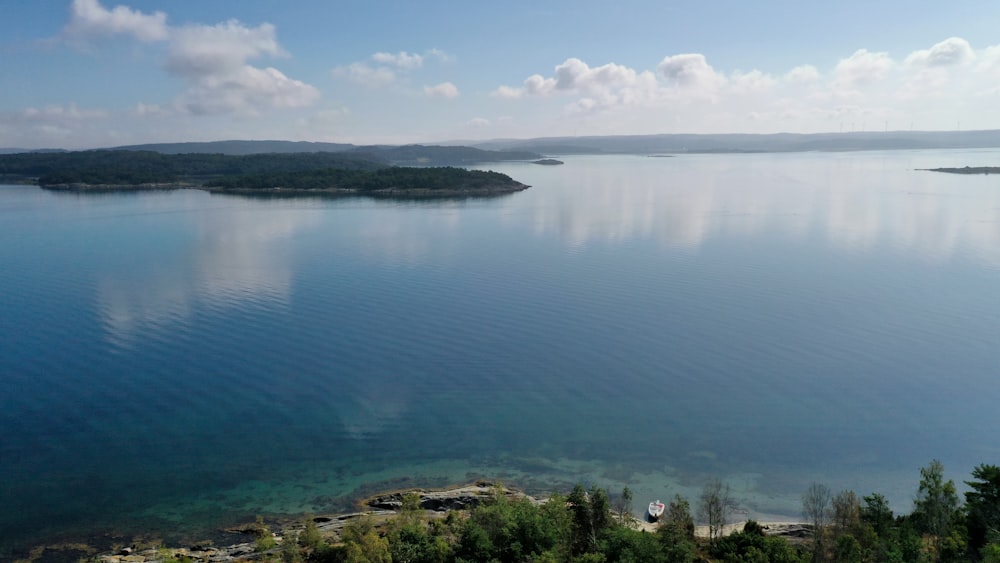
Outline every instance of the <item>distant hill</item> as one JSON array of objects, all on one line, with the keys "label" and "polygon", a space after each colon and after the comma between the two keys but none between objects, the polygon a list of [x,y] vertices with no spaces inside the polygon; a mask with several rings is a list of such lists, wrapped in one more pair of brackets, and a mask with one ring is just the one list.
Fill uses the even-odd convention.
[{"label": "distant hill", "polygon": [[35,153],[53,153],[68,152],[63,149],[33,149],[11,148],[0,148],[0,154],[12,154]]},{"label": "distant hill", "polygon": [[487,150],[462,146],[409,145],[399,146],[385,145],[357,146],[350,144],[311,142],[236,140],[223,141],[147,144],[116,147],[107,150],[118,151],[146,151],[164,154],[214,154],[237,155],[306,153],[339,153],[362,159],[388,163],[400,166],[465,166],[482,163],[518,160],[533,160],[542,156],[532,151]]},{"label": "distant hill", "polygon": [[492,150],[513,150],[534,151],[549,154],[621,154],[763,152],[845,151],[923,149],[980,148],[1000,147],[1000,130],[941,132],[907,131],[797,134],[790,133],[768,134],[673,134],[539,138],[523,140],[507,139],[475,143],[474,147]]},{"label": "distant hill", "polygon": [[100,150],[56,153],[32,153],[0,155],[0,175],[11,177],[37,178],[40,184],[78,183],[105,184],[171,183],[181,181],[194,181],[222,176],[300,172],[329,168],[371,171],[389,166],[388,162],[369,155],[365,156],[342,153],[299,153],[252,155],[233,155],[188,153],[182,154],[166,154],[150,151]]},{"label": "distant hill", "polygon": [[299,141],[261,140],[228,140],[224,141],[196,142],[161,143],[133,145],[114,147],[108,150],[152,151],[164,154],[214,154],[243,155],[273,153],[302,153],[325,152],[340,152],[355,148],[353,144]]},{"label": "distant hill", "polygon": [[464,166],[481,163],[511,161],[530,161],[538,159],[542,156],[536,152],[520,150],[487,150],[464,146],[451,146],[405,145],[403,146],[373,146],[357,147],[347,153],[357,155],[372,156],[386,160],[397,166]]}]

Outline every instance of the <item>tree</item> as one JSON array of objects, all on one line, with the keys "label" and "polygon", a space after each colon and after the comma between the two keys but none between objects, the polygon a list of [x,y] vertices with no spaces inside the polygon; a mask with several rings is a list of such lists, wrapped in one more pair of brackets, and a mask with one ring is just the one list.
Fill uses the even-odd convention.
[{"label": "tree", "polygon": [[824,549],[823,535],[825,527],[828,521],[830,511],[831,495],[830,489],[823,484],[813,482],[802,496],[802,507],[804,517],[813,525],[814,537],[814,559],[819,561]]},{"label": "tree", "polygon": [[830,506],[832,497],[830,489],[822,484],[813,482],[802,496],[802,504],[803,514],[807,521],[812,524],[816,533],[819,534],[820,530],[827,524],[830,514]]},{"label": "tree", "polygon": [[723,529],[726,523],[727,511],[732,502],[730,486],[717,478],[713,478],[704,485],[699,500],[699,516],[708,523],[710,540],[714,543],[722,536]]},{"label": "tree", "polygon": [[687,499],[679,495],[675,495],[669,503],[657,529],[657,533],[664,551],[664,560],[673,563],[685,563],[697,560],[694,538],[695,525],[690,510],[690,505]]},{"label": "tree", "polygon": [[841,536],[845,534],[852,534],[857,531],[861,523],[860,512],[860,503],[855,493],[850,490],[844,490],[832,497],[833,516],[833,520],[837,536]]},{"label": "tree", "polygon": [[875,533],[881,537],[886,535],[893,522],[893,513],[886,499],[882,494],[874,493],[863,497],[864,504],[860,510],[860,516],[862,521],[872,526]]},{"label": "tree", "polygon": [[613,525],[610,503],[607,491],[596,486],[592,486],[589,492],[590,503],[591,507],[592,529],[594,534],[599,537],[605,530],[610,529]]},{"label": "tree", "polygon": [[958,518],[959,501],[953,480],[944,481],[944,467],[939,460],[933,460],[928,466],[920,469],[921,478],[915,503],[915,509],[913,514],[918,530],[930,537],[935,559],[940,559],[942,541],[946,538],[950,538],[952,528]]},{"label": "tree", "polygon": [[660,524],[659,531],[678,540],[694,540],[695,525],[690,511],[690,505],[687,499],[678,494],[668,504],[665,515]]},{"label": "tree", "polygon": [[627,486],[622,489],[621,499],[618,505],[618,516],[619,524],[629,526],[631,527],[633,519],[632,512],[633,493]]},{"label": "tree", "polygon": [[376,530],[370,518],[365,517],[356,520],[345,526],[342,536],[345,546],[345,558],[348,563],[391,563],[391,555],[388,540],[380,536]]},{"label": "tree", "polygon": [[965,495],[967,512],[967,523],[970,549],[978,551],[988,544],[995,543],[1000,544],[1000,466],[983,464],[976,467],[972,472],[973,480],[966,482],[970,489]]},{"label": "tree", "polygon": [[595,551],[597,546],[596,532],[593,528],[592,510],[588,496],[582,485],[577,484],[567,498],[572,515],[572,549],[574,556]]}]

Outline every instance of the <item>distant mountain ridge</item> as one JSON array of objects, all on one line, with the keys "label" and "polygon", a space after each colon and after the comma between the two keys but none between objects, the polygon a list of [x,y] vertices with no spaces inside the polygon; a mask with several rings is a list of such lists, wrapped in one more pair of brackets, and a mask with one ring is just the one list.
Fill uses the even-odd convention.
[{"label": "distant mountain ridge", "polygon": [[[461,165],[512,160],[533,160],[546,155],[589,154],[647,154],[835,151],[933,149],[1000,148],[1000,130],[972,130],[968,131],[879,131],[838,133],[712,134],[668,134],[531,138],[527,139],[496,139],[484,141],[452,141],[430,144],[360,146],[346,143],[268,140],[235,140],[196,142],[158,143],[121,146],[104,150],[149,151],[165,154],[215,154],[238,155],[331,152],[354,153],[404,166]],[[0,154],[67,152],[62,149],[34,149],[0,148]]]},{"label": "distant mountain ridge", "polygon": [[801,134],[793,133],[759,134],[677,134],[559,137],[527,139],[508,139],[469,143],[478,148],[497,150],[525,150],[551,154],[618,154],[764,152],[843,151],[927,149],[978,148],[1000,148],[1000,130],[942,132],[907,131],[830,133]]},{"label": "distant mountain ridge", "polygon": [[108,150],[152,151],[164,154],[213,154],[244,155],[268,153],[301,153],[324,152],[340,152],[356,148],[354,144],[301,141],[263,140],[225,140],[223,141],[160,143],[131,145],[112,147]]},{"label": "distant mountain ridge", "polygon": [[340,153],[356,157],[403,166],[457,166],[516,160],[533,160],[542,156],[532,151],[493,150],[461,146],[423,145],[417,144],[396,146],[392,145],[381,145],[359,146],[351,144],[300,141],[254,140],[228,140],[224,141],[147,144],[115,147],[107,150],[116,151],[147,151],[165,154],[221,154],[237,156],[260,154],[325,153]]}]

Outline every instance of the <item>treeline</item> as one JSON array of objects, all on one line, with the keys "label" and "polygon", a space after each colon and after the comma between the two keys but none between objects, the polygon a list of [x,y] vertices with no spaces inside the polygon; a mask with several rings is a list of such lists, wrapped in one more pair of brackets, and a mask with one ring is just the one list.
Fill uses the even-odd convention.
[{"label": "treeline", "polygon": [[199,180],[216,177],[299,172],[322,169],[371,170],[387,167],[387,162],[376,157],[324,152],[305,153],[239,155],[207,154],[165,154],[149,151],[98,150],[60,153],[28,153],[0,155],[0,175],[37,178],[40,185],[76,183],[91,184],[123,184],[168,183]]},{"label": "treeline", "polygon": [[256,547],[264,560],[289,562],[353,563],[362,562],[459,563],[470,562],[614,562],[619,561],[689,563],[705,561],[798,563],[823,561],[856,563],[881,562],[1000,562],[1000,467],[985,464],[975,468],[961,503],[953,481],[944,479],[942,465],[936,460],[920,471],[921,477],[912,514],[895,515],[881,494],[858,497],[852,490],[835,493],[815,482],[802,496],[803,515],[811,522],[812,537],[791,539],[768,535],[765,528],[753,521],[746,522],[741,531],[727,535],[721,533],[727,512],[734,508],[728,487],[716,479],[706,485],[697,501],[696,514],[711,529],[708,538],[695,537],[695,519],[688,500],[678,495],[670,502],[654,533],[639,530],[631,514],[631,492],[626,488],[613,504],[605,489],[576,486],[568,496],[554,495],[541,505],[528,498],[509,498],[499,486],[486,501],[468,511],[452,511],[442,518],[426,518],[416,493],[405,494],[400,514],[379,527],[366,517],[348,524],[335,544],[322,537],[311,518],[299,533],[286,532],[280,547],[264,526]]},{"label": "treeline", "polygon": [[911,514],[894,515],[884,496],[876,493],[859,498],[853,491],[844,491],[834,494],[823,485],[814,483],[802,497],[803,513],[817,531],[813,543],[813,561],[875,562],[975,562],[1000,563],[1000,466],[982,464],[973,470],[971,480],[964,482],[969,488],[961,501],[954,480],[945,480],[943,464],[935,460],[919,471],[921,477]]},{"label": "treeline", "polygon": [[480,171],[449,167],[420,168],[390,167],[371,171],[330,168],[297,172],[268,173],[223,177],[206,182],[206,187],[228,190],[259,190],[277,188],[292,190],[320,190],[333,189],[366,192],[384,190],[394,190],[459,191],[509,187],[518,185],[508,176],[494,171]]},{"label": "treeline", "polygon": [[279,188],[292,191],[339,190],[362,192],[392,191],[455,192],[513,191],[523,187],[506,175],[490,171],[474,171],[449,167],[410,168],[390,166],[378,156],[327,152],[242,155],[200,154],[164,154],[148,151],[100,150],[62,153],[29,153],[0,156],[0,177],[36,178],[41,186],[90,185],[132,186],[182,183],[225,191],[268,190]]}]

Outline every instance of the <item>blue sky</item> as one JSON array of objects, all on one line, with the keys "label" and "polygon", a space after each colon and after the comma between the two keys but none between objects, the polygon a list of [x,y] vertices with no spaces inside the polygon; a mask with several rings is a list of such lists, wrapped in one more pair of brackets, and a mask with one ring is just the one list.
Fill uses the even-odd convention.
[{"label": "blue sky", "polygon": [[813,2],[785,0],[676,2],[660,1],[487,2],[423,1],[136,0],[119,3],[106,0],[0,1],[0,146],[85,148],[149,142],[231,139],[279,139],[366,143],[395,143],[606,134],[992,129],[1000,127],[1000,6],[995,0],[971,0],[948,4],[918,0]]}]

